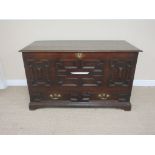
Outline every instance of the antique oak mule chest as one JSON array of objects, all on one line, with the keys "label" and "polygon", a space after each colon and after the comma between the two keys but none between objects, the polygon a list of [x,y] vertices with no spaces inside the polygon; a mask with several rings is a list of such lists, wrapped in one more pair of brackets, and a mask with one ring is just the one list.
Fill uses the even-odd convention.
[{"label": "antique oak mule chest", "polygon": [[27,46],[21,50],[23,57],[29,92],[30,96],[30,102],[29,107],[31,110],[43,107],[109,107],[120,108],[126,110],[130,110],[131,108],[130,99],[133,81],[137,59],[138,53],[142,51],[125,41],[81,40],[67,40],[65,41],[37,41]]}]

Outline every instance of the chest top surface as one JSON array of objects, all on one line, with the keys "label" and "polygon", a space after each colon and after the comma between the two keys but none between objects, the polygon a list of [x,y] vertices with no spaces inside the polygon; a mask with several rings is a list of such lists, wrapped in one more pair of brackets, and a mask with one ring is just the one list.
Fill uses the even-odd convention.
[{"label": "chest top surface", "polygon": [[48,40],[44,41],[36,41],[25,47],[18,52],[71,52],[76,51],[89,52],[93,51],[91,52],[141,52],[141,50],[127,42],[128,41],[120,40]]}]

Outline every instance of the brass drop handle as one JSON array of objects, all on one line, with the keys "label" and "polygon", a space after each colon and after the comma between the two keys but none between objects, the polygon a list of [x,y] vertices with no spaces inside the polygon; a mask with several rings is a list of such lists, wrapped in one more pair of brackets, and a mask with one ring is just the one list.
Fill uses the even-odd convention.
[{"label": "brass drop handle", "polygon": [[105,93],[102,93],[98,94],[98,97],[102,100],[107,100],[110,96],[110,95]]},{"label": "brass drop handle", "polygon": [[61,94],[59,94],[53,93],[55,94],[50,94],[49,97],[54,100],[57,100],[61,98]]},{"label": "brass drop handle", "polygon": [[84,56],[84,54],[80,52],[76,53],[75,52],[75,56],[79,59],[82,59]]}]

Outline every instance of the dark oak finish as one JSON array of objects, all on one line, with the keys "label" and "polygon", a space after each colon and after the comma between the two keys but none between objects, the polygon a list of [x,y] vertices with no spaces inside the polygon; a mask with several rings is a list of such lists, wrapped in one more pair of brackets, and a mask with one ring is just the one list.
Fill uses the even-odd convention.
[{"label": "dark oak finish", "polygon": [[130,98],[135,70],[138,54],[141,50],[124,41],[77,41],[38,41],[33,43],[26,47],[21,50],[23,57],[26,74],[30,97],[30,105],[29,107],[31,110],[43,107],[108,107],[121,108],[125,110],[131,110]]},{"label": "dark oak finish", "polygon": [[134,52],[138,52],[142,51],[129,43],[123,40],[54,40],[52,41],[36,41],[22,49],[21,52],[32,52],[30,51],[39,52],[37,51],[44,52],[54,52],[52,51],[63,52],[61,51],[69,52],[83,50],[83,52],[87,52],[87,51],[91,52],[98,51],[110,52],[111,51],[127,52],[129,51]]}]

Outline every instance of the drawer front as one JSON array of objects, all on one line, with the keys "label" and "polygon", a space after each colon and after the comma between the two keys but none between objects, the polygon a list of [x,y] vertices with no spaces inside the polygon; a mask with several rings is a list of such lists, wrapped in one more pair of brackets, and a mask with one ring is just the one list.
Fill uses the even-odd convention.
[{"label": "drawer front", "polygon": [[31,101],[34,102],[51,101],[58,101],[63,100],[75,102],[88,102],[94,100],[106,101],[107,100],[116,100],[122,102],[124,102],[129,101],[130,95],[130,93],[126,91],[115,91],[100,89],[94,89],[90,90],[86,89],[76,89],[72,90],[70,89],[66,89],[65,92],[62,88],[54,89],[56,90],[51,89],[47,89],[41,88],[39,89],[33,89],[30,94]]},{"label": "drawer front", "polygon": [[100,52],[96,53],[80,52],[60,53],[56,52],[48,53],[39,52],[35,53],[31,52],[32,53],[23,53],[24,64],[25,66],[28,83],[30,89],[33,89],[33,87],[45,87],[52,88],[63,87],[65,91],[67,87],[71,89],[76,86],[78,90],[80,87],[85,88],[85,87],[89,88],[93,87],[93,88],[97,87],[112,88],[110,89],[121,88],[130,91],[131,89],[135,68],[137,57],[137,53],[118,53],[120,52],[114,53],[104,53]]}]

